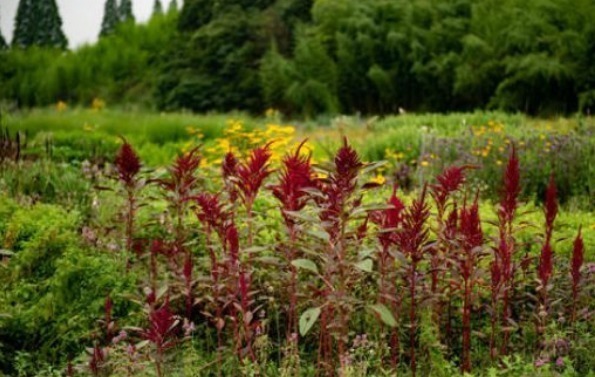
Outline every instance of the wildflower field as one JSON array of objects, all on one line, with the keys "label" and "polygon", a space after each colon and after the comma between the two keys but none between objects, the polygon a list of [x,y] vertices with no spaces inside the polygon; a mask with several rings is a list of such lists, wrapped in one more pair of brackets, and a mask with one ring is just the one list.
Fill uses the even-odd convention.
[{"label": "wildflower field", "polygon": [[271,108],[260,118],[238,113],[202,115],[114,110],[97,98],[89,109],[71,108],[63,101],[50,108],[2,114],[0,126],[0,376],[595,376],[595,319],[595,122],[592,117],[541,119],[495,112],[375,117],[335,117],[293,123]]}]

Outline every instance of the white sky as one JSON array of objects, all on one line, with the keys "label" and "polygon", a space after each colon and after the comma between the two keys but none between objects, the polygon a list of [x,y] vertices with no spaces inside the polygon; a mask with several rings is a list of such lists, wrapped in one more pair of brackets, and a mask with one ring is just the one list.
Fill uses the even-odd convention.
[{"label": "white sky", "polygon": [[[63,30],[68,39],[70,48],[75,48],[86,43],[91,43],[97,40],[103,15],[105,0],[56,0],[63,23]],[[19,0],[0,0],[0,27],[2,34],[9,44],[12,39],[14,21]],[[143,22],[149,19],[152,12],[154,0],[132,0],[133,4],[133,12],[137,22]],[[161,0],[164,9],[167,10],[170,0]],[[180,6],[183,2],[178,0]]]}]

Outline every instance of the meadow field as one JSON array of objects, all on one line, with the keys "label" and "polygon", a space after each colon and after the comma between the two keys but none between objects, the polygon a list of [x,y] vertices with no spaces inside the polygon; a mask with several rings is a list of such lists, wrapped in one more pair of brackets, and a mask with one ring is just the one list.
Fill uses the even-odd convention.
[{"label": "meadow field", "polygon": [[325,116],[293,122],[271,108],[259,117],[242,113],[197,114],[110,108],[98,99],[88,109],[59,103],[51,107],[2,112],[0,129],[0,375],[17,376],[401,376],[593,376],[595,371],[593,320],[595,285],[595,120],[588,116],[537,118],[500,112],[371,116]]}]

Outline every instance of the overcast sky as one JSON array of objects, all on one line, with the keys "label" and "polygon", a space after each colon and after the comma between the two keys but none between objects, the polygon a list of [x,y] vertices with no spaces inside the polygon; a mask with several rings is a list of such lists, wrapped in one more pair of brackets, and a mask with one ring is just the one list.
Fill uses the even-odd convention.
[{"label": "overcast sky", "polygon": [[[69,41],[69,47],[74,48],[86,43],[95,42],[98,36],[103,15],[105,0],[56,0],[63,23],[63,29]],[[0,23],[2,34],[9,44],[11,40],[14,27],[14,21],[19,0],[0,0]],[[132,0],[133,4],[133,12],[138,23],[148,20],[152,12],[154,0]],[[161,0],[164,7],[166,10],[170,0]],[[182,5],[182,1],[178,0],[178,4]]]}]

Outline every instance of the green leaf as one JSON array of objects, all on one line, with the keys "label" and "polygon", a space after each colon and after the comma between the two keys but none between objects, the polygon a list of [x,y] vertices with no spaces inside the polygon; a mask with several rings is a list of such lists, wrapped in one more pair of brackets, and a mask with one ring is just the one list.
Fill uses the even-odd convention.
[{"label": "green leaf", "polygon": [[299,323],[299,330],[301,335],[304,336],[308,333],[311,328],[315,323],[320,315],[321,311],[320,306],[315,308],[311,308],[307,310],[300,316]]},{"label": "green leaf", "polygon": [[365,272],[371,273],[373,268],[373,261],[370,259],[367,258],[355,264],[356,267],[361,270]]},{"label": "green leaf", "polygon": [[391,327],[396,327],[397,323],[394,317],[388,308],[383,304],[375,304],[369,306],[369,309],[373,310],[375,313],[379,315],[382,322],[387,325]]},{"label": "green leaf", "polygon": [[315,237],[327,242],[330,240],[329,234],[323,231],[312,230],[308,230],[307,233]]},{"label": "green leaf", "polygon": [[316,265],[313,261],[306,259],[296,259],[291,262],[292,265],[298,268],[308,270],[315,273],[316,274],[318,274],[318,269]]}]

